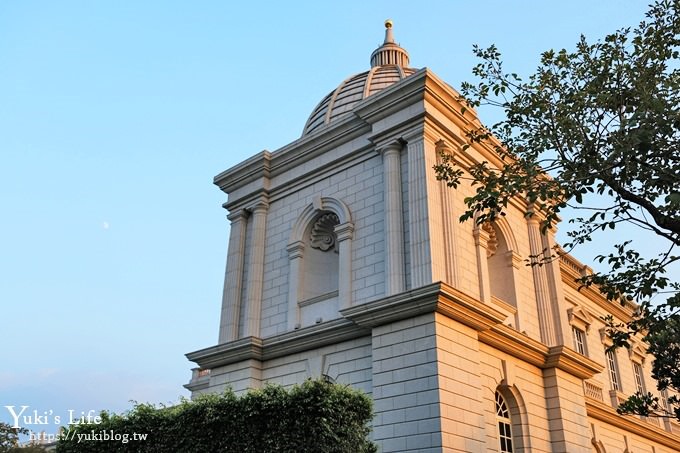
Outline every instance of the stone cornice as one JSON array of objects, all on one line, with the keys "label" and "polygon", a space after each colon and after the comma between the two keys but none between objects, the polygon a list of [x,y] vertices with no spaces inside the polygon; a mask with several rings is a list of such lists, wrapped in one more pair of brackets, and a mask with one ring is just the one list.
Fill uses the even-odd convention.
[{"label": "stone cornice", "polygon": [[[340,119],[312,134],[304,136],[273,152],[264,151],[214,177],[214,181],[225,193],[230,193],[256,180],[261,176],[272,178],[336,148],[343,144],[357,139],[371,131],[372,123],[403,109],[406,105],[420,102],[422,107],[423,79],[428,70],[421,70],[412,76],[358,103],[355,107],[352,114]],[[358,149],[371,145],[367,140],[365,144],[358,142]],[[414,112],[414,118],[422,118],[423,113]],[[412,119],[407,119],[405,123],[410,123]],[[235,204],[230,200],[230,205]]]},{"label": "stone cornice", "polygon": [[218,345],[186,354],[189,360],[196,363],[202,368],[210,369],[250,359],[261,360],[267,360],[308,350],[364,336],[369,336],[370,332],[345,319],[340,319],[296,330],[264,339],[253,337],[242,338],[233,342]]},{"label": "stone cornice", "polygon": [[239,164],[221,173],[214,177],[214,184],[218,186],[223,192],[228,193],[235,189],[260,178],[269,178],[270,172],[271,152],[264,150]]},{"label": "stone cornice", "polygon": [[388,297],[342,310],[341,314],[346,318],[363,327],[373,327],[427,313],[438,312],[478,330],[485,330],[505,320],[505,315],[473,298],[441,282],[428,285]]},{"label": "stone cornice", "polygon": [[249,337],[186,354],[187,358],[203,368],[212,368],[250,359],[266,360],[312,349],[322,346],[368,335],[373,327],[428,313],[439,313],[477,330],[481,342],[542,369],[557,368],[583,379],[588,379],[604,370],[602,365],[562,345],[550,347],[502,323],[505,318],[504,314],[468,295],[441,282],[435,283],[374,301],[340,310],[344,318],[289,332],[264,339]]},{"label": "stone cornice", "polygon": [[541,342],[530,337],[508,326],[500,324],[489,330],[484,332],[480,332],[479,337],[481,342],[538,367],[542,368],[546,362],[546,358],[549,352],[549,348]]},{"label": "stone cornice", "polygon": [[453,319],[474,328],[479,331],[484,331],[500,324],[506,319],[506,315],[470,296],[445,284],[441,283],[442,291],[437,312],[444,314]]},{"label": "stone cornice", "polygon": [[571,374],[572,375],[582,379],[589,379],[603,371],[604,366],[578,353],[570,348],[563,345],[551,347],[546,357],[545,363],[541,368],[550,368],[555,367]]},{"label": "stone cornice", "polygon": [[319,131],[295,141],[273,152],[271,170],[273,174],[279,174],[299,165],[337,147],[341,144],[351,141],[370,131],[370,125],[362,121],[358,121],[356,116],[348,115],[348,117],[334,122],[331,127],[323,128]]},{"label": "stone cornice", "polygon": [[582,379],[590,378],[603,371],[604,366],[564,346],[548,347],[542,343],[502,324],[505,316],[489,305],[483,303],[474,298],[443,283],[436,283],[375,301],[341,310],[342,315],[359,325],[369,328],[427,313],[437,312],[479,331],[480,341],[543,369],[555,367]]},{"label": "stone cornice", "polygon": [[[271,181],[274,177],[317,157],[347,142],[354,140],[370,131],[371,126],[351,115],[330,127],[311,135],[295,141],[273,152],[264,151],[231,168],[215,176],[214,183],[224,192],[230,195],[229,202],[222,205],[227,209],[240,206],[255,192],[263,190],[269,191]],[[369,148],[371,144],[367,141],[363,144],[359,143],[353,151],[359,151],[363,148]],[[287,187],[287,182],[272,189],[280,190]],[[335,165],[336,161],[346,161],[348,156],[343,156],[331,164]],[[315,176],[319,172],[309,171],[307,178]],[[324,167],[328,168],[328,163],[324,163]]]},{"label": "stone cornice", "polygon": [[351,155],[345,155],[334,161],[324,164],[324,172],[314,171],[310,171],[296,178],[291,178],[276,184],[270,195],[270,201],[274,202],[279,199],[287,196],[291,193],[297,191],[306,186],[311,185],[325,178],[330,174],[336,173],[358,164],[376,157],[375,151],[370,146],[364,148],[355,150]]},{"label": "stone cornice", "polygon": [[[588,268],[569,255],[564,254],[559,257],[560,270],[563,283],[574,289],[590,301],[593,302],[606,312],[611,314],[620,321],[627,322],[631,320],[634,309],[634,306],[630,304],[623,306],[618,302],[614,301],[609,301],[594,287],[585,287],[577,280],[584,276],[583,272],[587,272]],[[578,304],[582,306],[582,301],[572,301]]]},{"label": "stone cornice", "polygon": [[362,328],[344,319],[335,320],[286,333],[265,339],[264,344],[265,349],[261,360],[267,360],[282,356],[317,348],[323,346],[370,335],[370,331]]},{"label": "stone cornice", "polygon": [[[501,167],[504,163],[494,148],[502,144],[492,135],[488,142],[474,143],[466,150],[462,150],[462,145],[468,142],[465,134],[467,130],[481,125],[474,109],[468,107],[464,113],[460,112],[463,106],[460,94],[453,88],[431,71],[427,70],[424,96],[426,113],[425,118],[430,128],[439,131],[444,137],[440,137],[454,145],[454,153],[455,159],[464,169],[483,161],[487,161],[497,167]],[[526,201],[520,197],[512,197],[509,202],[517,209],[526,210],[527,206]]]},{"label": "stone cornice", "polygon": [[[310,171],[300,176],[283,180],[275,180],[279,176],[274,174],[273,169],[270,173],[270,185],[272,189],[265,192],[270,203],[275,201],[316,182],[325,178],[330,174],[338,172],[367,160],[375,158],[375,152],[367,141],[366,147],[353,150],[351,154],[346,154],[337,159],[323,165],[325,172],[314,171]],[[228,202],[221,205],[230,211],[236,209],[241,209],[253,203],[260,197],[263,192],[262,190],[256,190],[245,195],[232,199],[232,193]]]},{"label": "stone cornice", "polygon": [[[461,112],[464,105],[461,101],[461,95],[454,89],[431,71],[428,71],[425,98],[426,104],[430,105],[437,111],[444,115],[445,118],[463,131],[480,126],[481,124],[474,110],[470,108],[466,108],[465,114]],[[502,165],[502,161],[496,153],[494,149],[495,146],[500,146],[500,142],[496,138],[492,136],[489,141],[480,143],[473,144],[472,148],[481,154],[484,159],[496,165]],[[433,117],[432,120],[437,123],[442,127],[448,127]]]},{"label": "stone cornice", "polygon": [[191,382],[187,384],[184,384],[183,387],[192,392],[194,392],[207,389],[209,386],[210,380],[208,379],[204,379],[198,382]]},{"label": "stone cornice", "polygon": [[542,369],[557,368],[581,379],[588,379],[599,373],[604,369],[602,365],[562,345],[549,348],[544,344],[521,333],[505,325],[497,325],[488,331],[480,332],[479,336],[480,341],[499,350]]},{"label": "stone cornice", "polygon": [[267,204],[272,199],[269,191],[261,186],[235,200],[230,200],[222,204],[222,207],[232,212],[240,210],[245,210],[249,218],[253,212],[253,208],[259,204],[265,199]]},{"label": "stone cornice", "polygon": [[214,346],[186,354],[185,355],[189,360],[196,363],[202,368],[210,369],[219,366],[255,358],[258,358],[262,356],[263,343],[262,339],[255,337],[247,337],[231,342]]},{"label": "stone cornice", "polygon": [[604,403],[590,397],[586,397],[586,408],[588,416],[621,429],[628,432],[634,433],[651,441],[665,446],[676,451],[680,451],[680,437],[648,423],[637,419],[633,415],[625,416],[617,414],[615,410]]}]

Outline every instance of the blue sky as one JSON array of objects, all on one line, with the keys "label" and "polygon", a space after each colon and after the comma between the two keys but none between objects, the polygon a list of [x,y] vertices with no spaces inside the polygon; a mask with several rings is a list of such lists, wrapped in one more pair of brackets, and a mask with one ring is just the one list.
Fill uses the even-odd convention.
[{"label": "blue sky", "polygon": [[[184,394],[192,366],[183,354],[216,344],[228,231],[223,194],[212,183],[213,176],[261,150],[274,150],[299,137],[309,113],[321,98],[350,74],[368,69],[370,52],[382,42],[385,18],[393,18],[396,39],[410,52],[412,67],[429,67],[454,87],[471,78],[472,44],[497,44],[505,56],[507,70],[527,75],[536,65],[541,50],[573,46],[581,32],[593,40],[619,27],[637,24],[646,9],[646,2],[621,1],[430,1],[312,2],[48,1],[0,1],[0,297],[0,420],[12,420],[2,405],[25,406],[64,417],[68,410],[129,409],[131,400],[168,404]],[[588,258],[589,250],[576,255]]]}]

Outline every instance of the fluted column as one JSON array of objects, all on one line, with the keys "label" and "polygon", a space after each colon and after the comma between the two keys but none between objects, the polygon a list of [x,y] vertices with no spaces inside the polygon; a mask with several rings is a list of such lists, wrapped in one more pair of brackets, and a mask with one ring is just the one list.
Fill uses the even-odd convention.
[{"label": "fluted column", "polygon": [[420,136],[409,139],[407,147],[408,163],[408,195],[409,217],[409,238],[411,269],[411,288],[418,288],[431,282],[431,259],[429,238],[427,186],[427,177],[425,169],[425,153],[424,138]]},{"label": "fluted column", "polygon": [[289,259],[288,308],[288,329],[292,330],[300,326],[300,316],[298,303],[300,299],[300,291],[304,284],[302,280],[303,276],[302,268],[304,249],[305,247],[303,241],[296,241],[288,246],[287,249],[289,255]]},{"label": "fluted column", "polygon": [[[455,224],[456,219],[453,218],[458,214],[455,213],[452,193],[455,189],[448,187],[446,181],[440,181],[440,186],[442,202],[442,221],[444,233],[445,253],[444,257],[445,259],[447,283],[455,287],[459,287],[457,265],[456,261],[457,249],[458,244],[456,243]],[[441,163],[440,153],[453,154],[451,147],[443,140],[439,140],[436,144],[436,152],[437,164]]]},{"label": "fluted column", "polygon": [[[542,342],[549,346],[553,346],[557,344],[556,328],[553,316],[551,305],[550,290],[548,284],[548,279],[545,264],[534,264],[532,269],[541,337]],[[530,251],[532,258],[532,262],[541,262],[545,254],[539,220],[534,217],[532,217],[527,220]]]},{"label": "fluted column", "polygon": [[227,217],[230,221],[230,233],[222,303],[219,343],[224,343],[238,339],[238,334],[240,314],[242,282],[243,276],[247,217],[248,213],[241,209],[230,213]]},{"label": "fluted column", "polygon": [[352,242],[354,227],[352,223],[347,222],[336,226],[334,230],[336,235],[339,253],[338,284],[338,297],[340,310],[352,306],[352,274],[351,270],[352,256]]},{"label": "fluted column", "polygon": [[[557,344],[563,344],[570,345],[571,335],[571,328],[567,314],[567,308],[563,291],[559,258],[555,257],[546,266],[546,271],[551,302],[552,316],[554,320],[556,339]],[[551,256],[556,247],[555,239],[556,229],[555,226],[542,235],[542,241],[543,247]]]},{"label": "fluted column", "polygon": [[252,238],[250,246],[248,265],[248,280],[246,290],[244,327],[244,337],[252,336],[256,337],[260,335],[261,307],[264,275],[264,259],[266,232],[266,221],[268,208],[268,204],[265,200],[261,200],[251,208],[252,216]]},{"label": "fluted column", "polygon": [[402,144],[396,141],[389,144],[380,150],[383,157],[385,236],[385,295],[388,296],[405,291],[404,258],[403,215],[401,173],[401,159],[400,159]]}]

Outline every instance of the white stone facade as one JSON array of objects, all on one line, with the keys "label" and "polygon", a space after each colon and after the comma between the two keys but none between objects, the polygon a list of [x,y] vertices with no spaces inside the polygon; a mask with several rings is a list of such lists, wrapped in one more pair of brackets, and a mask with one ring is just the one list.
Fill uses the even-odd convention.
[{"label": "white stone facade", "polygon": [[[477,119],[471,110],[462,115],[457,93],[428,69],[400,68],[408,63],[407,53],[393,43],[389,27],[385,44],[374,53],[374,69],[337,88],[316,109],[302,138],[274,152],[263,152],[218,175],[214,181],[228,196],[230,238],[218,345],[187,354],[197,365],[188,388],[195,394],[220,391],[229,386],[238,392],[272,382],[289,385],[322,375],[372,394],[375,404],[373,437],[382,452],[501,452],[502,426],[506,426],[515,452],[680,452],[679,426],[674,423],[618,416],[614,409],[619,400],[635,390],[634,363],[641,365],[648,390],[655,390],[642,344],[631,353],[620,349],[614,357],[619,390],[614,390],[601,317],[610,312],[619,320],[629,319],[632,310],[608,303],[594,290],[579,291],[574,279],[587,269],[568,255],[548,266],[525,266],[526,258],[554,245],[554,232],[542,236],[535,221],[525,219],[523,200],[515,200],[504,220],[481,228],[457,221],[471,187],[450,189],[436,179],[433,169],[441,150],[453,151],[462,165],[483,160],[499,163],[491,148],[477,145],[462,151],[464,131]],[[507,417],[498,414],[498,400],[506,405]]]}]

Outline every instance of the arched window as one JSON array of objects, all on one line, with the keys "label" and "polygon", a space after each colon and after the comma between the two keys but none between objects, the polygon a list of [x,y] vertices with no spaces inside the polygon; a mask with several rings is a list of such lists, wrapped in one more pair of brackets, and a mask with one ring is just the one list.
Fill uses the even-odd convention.
[{"label": "arched window", "polygon": [[499,453],[513,453],[513,447],[512,424],[510,411],[503,396],[497,391],[495,394],[495,399],[496,417],[498,429],[499,449]]}]

